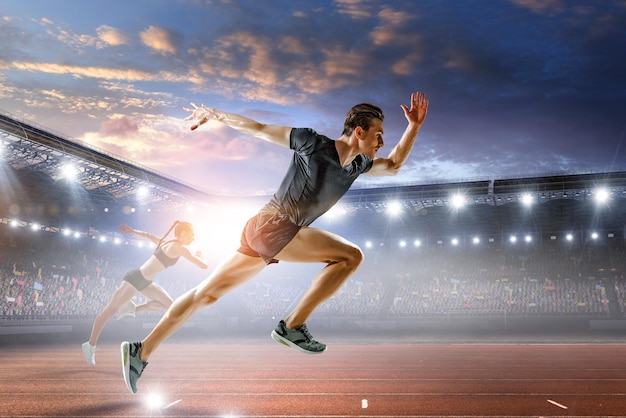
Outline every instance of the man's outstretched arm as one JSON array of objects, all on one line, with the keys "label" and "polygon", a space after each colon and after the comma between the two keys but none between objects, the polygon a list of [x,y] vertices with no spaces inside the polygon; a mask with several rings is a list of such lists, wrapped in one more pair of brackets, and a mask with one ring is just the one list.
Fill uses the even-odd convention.
[{"label": "man's outstretched arm", "polygon": [[193,108],[183,108],[192,114],[185,118],[185,120],[196,120],[195,124],[190,127],[192,131],[211,120],[218,121],[225,124],[238,131],[264,140],[279,145],[289,148],[291,127],[264,124],[244,116],[207,107],[203,105],[200,107],[191,102]]},{"label": "man's outstretched arm", "polygon": [[411,95],[411,101],[410,108],[403,104],[401,105],[408,123],[402,137],[386,158],[376,158],[371,169],[365,174],[382,176],[387,175],[396,175],[407,159],[412,149],[420,129],[426,117],[429,102],[424,93],[416,92]]}]

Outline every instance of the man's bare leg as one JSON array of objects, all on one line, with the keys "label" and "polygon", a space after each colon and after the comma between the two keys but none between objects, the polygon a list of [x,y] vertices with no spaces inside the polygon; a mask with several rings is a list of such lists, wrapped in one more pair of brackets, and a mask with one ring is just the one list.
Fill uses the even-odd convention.
[{"label": "man's bare leg", "polygon": [[358,267],[363,259],[363,254],[357,246],[337,235],[318,229],[306,227],[301,229],[294,239],[275,257],[280,260],[302,262],[323,262],[328,263],[314,279],[311,285],[294,309],[284,320],[279,322],[271,334],[272,338],[282,344],[304,353],[311,354],[319,354],[325,352],[327,346],[316,340],[309,332],[305,322],[318,305],[332,296]]},{"label": "man's bare leg", "polygon": [[143,361],[147,361],[153,351],[164,341],[182,327],[186,321],[200,309],[214,302],[230,291],[258,274],[267,264],[260,258],[250,257],[240,253],[236,253],[223,262],[213,271],[211,275],[197,286],[176,299],[152,331],[142,342],[140,357]]},{"label": "man's bare leg", "polygon": [[331,297],[343,284],[347,279],[359,266],[364,258],[360,249],[354,244],[335,234],[314,228],[305,227],[301,229],[294,239],[275,257],[280,260],[299,262],[325,262],[329,263],[318,273],[311,285],[291,313],[284,319],[287,327],[294,329],[304,324],[313,311],[323,302]]}]

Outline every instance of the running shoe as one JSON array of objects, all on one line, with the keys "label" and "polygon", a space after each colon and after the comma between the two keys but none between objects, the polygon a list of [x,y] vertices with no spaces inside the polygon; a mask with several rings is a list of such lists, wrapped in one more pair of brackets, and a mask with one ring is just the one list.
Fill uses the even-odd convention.
[{"label": "running shoe", "polygon": [[140,342],[131,343],[124,340],[121,345],[121,352],[123,371],[123,375],[126,385],[129,390],[133,394],[137,392],[136,385],[137,381],[148,363],[141,360],[139,353],[141,346]]},{"label": "running shoe", "polygon": [[115,318],[118,320],[127,315],[134,317],[136,311],[136,307],[135,303],[131,300],[128,301],[128,302],[121,306],[118,310],[115,315]]},{"label": "running shoe", "polygon": [[318,354],[323,353],[326,349],[326,345],[315,340],[308,330],[306,324],[294,329],[288,328],[283,320],[281,320],[273,332],[272,330],[271,336],[275,341],[304,353],[311,354]]},{"label": "running shoe", "polygon": [[95,358],[95,353],[97,350],[97,346],[94,346],[90,345],[89,341],[86,342],[82,344],[82,349],[84,357],[85,360],[87,364],[91,366],[95,366],[96,365]]}]

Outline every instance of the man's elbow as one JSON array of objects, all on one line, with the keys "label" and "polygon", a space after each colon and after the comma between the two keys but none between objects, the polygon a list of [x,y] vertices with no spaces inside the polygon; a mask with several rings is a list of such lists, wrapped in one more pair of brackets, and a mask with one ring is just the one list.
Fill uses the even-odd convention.
[{"label": "man's elbow", "polygon": [[368,173],[370,174],[380,176],[394,176],[398,174],[402,165],[402,164],[395,161],[391,159],[380,159],[375,162],[373,169]]},{"label": "man's elbow", "polygon": [[393,161],[389,161],[386,168],[386,175],[391,176],[395,176],[399,173],[402,166],[402,164]]}]

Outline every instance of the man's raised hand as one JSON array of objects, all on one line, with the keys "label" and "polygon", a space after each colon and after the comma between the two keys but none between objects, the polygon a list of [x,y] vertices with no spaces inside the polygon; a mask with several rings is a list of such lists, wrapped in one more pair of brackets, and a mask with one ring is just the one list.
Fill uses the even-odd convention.
[{"label": "man's raised hand", "polygon": [[186,121],[194,120],[198,122],[191,126],[191,130],[194,130],[208,121],[212,113],[212,109],[208,108],[203,104],[199,108],[193,101],[191,104],[193,108],[184,107],[183,109],[191,113],[191,114],[184,119]]}]

